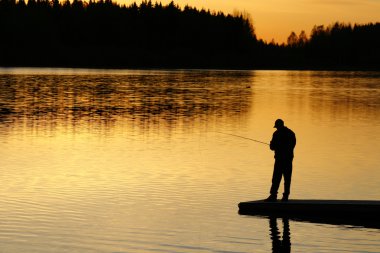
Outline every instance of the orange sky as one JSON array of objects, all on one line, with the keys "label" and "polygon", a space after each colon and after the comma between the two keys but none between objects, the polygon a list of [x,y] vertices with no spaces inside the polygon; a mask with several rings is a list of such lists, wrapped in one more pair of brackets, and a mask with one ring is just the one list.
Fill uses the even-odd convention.
[{"label": "orange sky", "polygon": [[[244,11],[249,13],[252,17],[257,36],[267,41],[275,40],[280,43],[285,42],[292,30],[298,34],[304,29],[309,36],[309,34],[314,25],[329,25],[336,21],[348,23],[359,23],[380,22],[380,0],[264,0],[202,0],[175,0],[174,2],[182,7],[187,4],[200,9],[202,8],[229,13],[236,11]],[[128,5],[133,2],[141,3],[141,0],[114,0],[117,2]],[[164,5],[172,1],[170,0],[160,0]]]}]

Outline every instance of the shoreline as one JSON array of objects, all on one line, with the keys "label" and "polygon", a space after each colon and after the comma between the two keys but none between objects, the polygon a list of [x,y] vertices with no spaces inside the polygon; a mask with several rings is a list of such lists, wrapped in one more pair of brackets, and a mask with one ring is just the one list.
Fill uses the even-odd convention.
[{"label": "shoreline", "polygon": [[264,71],[329,71],[327,72],[333,71],[352,72],[350,71],[361,72],[376,72],[380,71],[380,68],[374,67],[348,67],[350,66],[342,67],[252,67],[254,68],[230,67],[229,68],[212,66],[206,67],[201,67],[191,66],[193,67],[173,66],[169,67],[165,66],[108,66],[74,65],[0,65],[0,69],[46,69],[87,70],[92,70],[96,71],[101,70],[113,70],[117,71],[138,70],[155,70],[159,71],[174,70],[204,70],[227,71],[253,71],[257,70]]}]

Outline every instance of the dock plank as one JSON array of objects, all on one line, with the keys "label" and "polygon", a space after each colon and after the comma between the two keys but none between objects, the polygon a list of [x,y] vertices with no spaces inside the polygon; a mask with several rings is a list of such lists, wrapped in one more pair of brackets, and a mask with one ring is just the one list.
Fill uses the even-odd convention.
[{"label": "dock plank", "polygon": [[371,225],[371,227],[380,227],[380,201],[364,200],[305,200],[299,199],[297,200],[290,200],[287,202],[275,201],[277,202],[266,202],[262,200],[244,202],[238,203],[239,210],[239,214],[248,215],[257,215],[283,217],[322,221],[335,221],[340,224]]}]

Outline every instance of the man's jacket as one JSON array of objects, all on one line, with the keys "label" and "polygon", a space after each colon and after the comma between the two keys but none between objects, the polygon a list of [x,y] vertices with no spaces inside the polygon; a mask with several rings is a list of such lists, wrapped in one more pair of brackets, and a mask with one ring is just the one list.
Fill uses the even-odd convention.
[{"label": "man's jacket", "polygon": [[270,149],[275,151],[275,158],[278,159],[289,159],[293,158],[294,154],[294,152],[293,151],[296,145],[296,137],[294,132],[288,128],[287,127],[283,127],[278,129],[273,133],[272,141],[271,139],[270,145]]}]

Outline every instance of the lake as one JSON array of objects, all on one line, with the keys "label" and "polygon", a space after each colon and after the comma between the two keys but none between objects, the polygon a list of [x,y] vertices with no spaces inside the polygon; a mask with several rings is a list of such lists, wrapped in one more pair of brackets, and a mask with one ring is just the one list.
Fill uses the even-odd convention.
[{"label": "lake", "polygon": [[355,226],[323,224],[292,220],[239,215],[237,206],[239,202],[266,198],[269,194],[274,158],[267,145],[230,135],[236,135],[269,143],[274,130],[274,121],[280,117],[297,135],[290,199],[341,199],[380,200],[380,72],[288,71],[160,70],[113,70],[2,68],[0,72],[0,253],[29,252],[85,252],[114,253],[139,252],[380,252],[380,229]]}]

